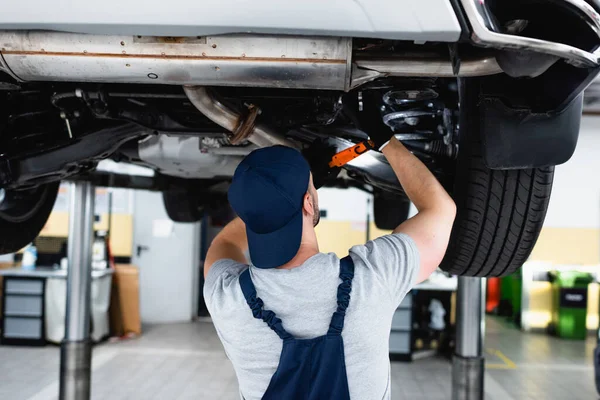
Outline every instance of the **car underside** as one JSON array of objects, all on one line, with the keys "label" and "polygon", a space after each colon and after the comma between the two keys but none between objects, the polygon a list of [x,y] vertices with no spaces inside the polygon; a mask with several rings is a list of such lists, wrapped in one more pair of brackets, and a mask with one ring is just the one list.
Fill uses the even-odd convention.
[{"label": "car underside", "polygon": [[[205,208],[224,205],[229,182],[238,163],[255,148],[279,144],[297,148],[308,157],[317,186],[356,187],[374,193],[376,223],[389,230],[407,218],[409,202],[382,153],[369,151],[340,168],[330,168],[328,162],[334,154],[369,138],[369,132],[388,129],[428,166],[457,202],[458,216],[443,269],[463,275],[491,276],[512,273],[527,259],[541,228],[550,194],[553,166],[569,160],[577,143],[583,91],[598,74],[599,8],[595,2],[567,1],[489,2],[443,0],[456,22],[456,36],[438,31],[429,35],[381,33],[373,37],[329,35],[287,35],[254,28],[252,35],[221,30],[222,35],[199,34],[169,35],[164,29],[151,36],[144,28],[131,27],[135,34],[89,32],[77,25],[66,31],[33,30],[49,27],[0,24],[0,40],[0,183],[2,189],[0,236],[11,230],[24,233],[1,241],[0,252],[14,252],[33,238],[46,221],[59,180],[86,179],[102,184],[163,191],[167,213],[178,222],[199,221]],[[95,169],[103,158],[144,166],[156,171],[153,179],[107,177]]]}]

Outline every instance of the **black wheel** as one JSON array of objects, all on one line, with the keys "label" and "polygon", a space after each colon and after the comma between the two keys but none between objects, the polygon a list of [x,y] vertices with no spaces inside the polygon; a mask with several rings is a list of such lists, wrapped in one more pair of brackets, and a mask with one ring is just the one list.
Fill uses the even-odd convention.
[{"label": "black wheel", "polygon": [[453,194],[457,207],[457,215],[453,228],[448,249],[440,267],[444,270],[457,275],[486,277],[509,275],[522,266],[530,254],[541,230],[550,196],[554,171],[554,167],[511,170],[491,170],[485,166],[482,154],[481,131],[481,120],[478,107],[480,90],[478,80],[460,80],[460,96],[461,100],[459,152]]},{"label": "black wheel", "polygon": [[189,223],[197,222],[202,219],[204,212],[204,203],[201,197],[184,189],[174,188],[163,192],[163,200],[166,211],[170,219],[176,222]]},{"label": "black wheel", "polygon": [[54,205],[57,195],[59,187],[59,182],[39,186],[32,189],[17,191],[7,190],[1,192],[3,197],[0,203],[0,254],[14,253],[21,249],[34,240],[46,223]]},{"label": "black wheel", "polygon": [[410,201],[404,196],[392,193],[381,191],[375,191],[373,204],[374,208],[374,218],[376,227],[383,230],[392,230],[394,229],[408,218],[410,206]]}]

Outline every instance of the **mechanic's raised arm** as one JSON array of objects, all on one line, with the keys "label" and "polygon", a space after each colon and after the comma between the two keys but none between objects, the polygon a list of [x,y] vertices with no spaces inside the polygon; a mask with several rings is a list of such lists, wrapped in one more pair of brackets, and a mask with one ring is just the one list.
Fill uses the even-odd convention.
[{"label": "mechanic's raised arm", "polygon": [[206,277],[210,269],[215,262],[221,259],[229,259],[246,264],[247,262],[245,255],[248,249],[248,244],[245,225],[243,221],[238,216],[229,223],[220,231],[212,242],[207,253],[204,265],[204,276]]},{"label": "mechanic's raised arm", "polygon": [[416,206],[418,214],[399,225],[393,232],[408,234],[415,242],[420,254],[420,268],[417,282],[421,282],[427,279],[440,263],[446,251],[456,213],[456,207],[452,199],[426,166],[397,140],[393,136],[388,144],[381,150],[390,164],[408,197]]}]

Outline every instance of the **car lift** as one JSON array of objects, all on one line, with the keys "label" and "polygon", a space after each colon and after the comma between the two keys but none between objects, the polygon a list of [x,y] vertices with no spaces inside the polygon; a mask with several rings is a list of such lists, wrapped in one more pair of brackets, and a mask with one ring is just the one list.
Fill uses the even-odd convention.
[{"label": "car lift", "polygon": [[[67,277],[67,297],[65,321],[65,337],[61,345],[59,400],[90,400],[92,343],[90,337],[91,269],[91,255],[93,235],[95,186],[88,182],[78,181],[70,184],[70,205],[68,251],[69,266]],[[483,400],[483,386],[484,360],[482,356],[483,321],[482,317],[484,308],[482,278],[459,277],[457,292],[457,332],[456,347],[452,369],[452,400]]]},{"label": "car lift", "polygon": [[452,372],[452,400],[484,400],[484,359],[482,351],[485,323],[483,316],[485,312],[484,279],[473,277],[459,277],[457,291],[456,330],[455,353],[453,357]]},{"label": "car lift", "polygon": [[73,182],[70,187],[67,286],[65,323],[65,337],[61,344],[60,361],[60,379],[59,400],[86,400],[90,399],[91,373],[91,363],[92,343],[90,338],[91,278],[91,269],[94,215],[95,189],[90,182]]}]

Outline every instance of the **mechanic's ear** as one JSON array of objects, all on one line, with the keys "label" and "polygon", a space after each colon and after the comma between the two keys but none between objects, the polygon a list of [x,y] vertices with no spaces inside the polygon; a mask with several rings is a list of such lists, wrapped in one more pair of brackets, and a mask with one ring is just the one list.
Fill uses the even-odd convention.
[{"label": "mechanic's ear", "polygon": [[306,215],[312,215],[314,212],[312,196],[307,192],[306,191],[303,201],[303,213]]}]

